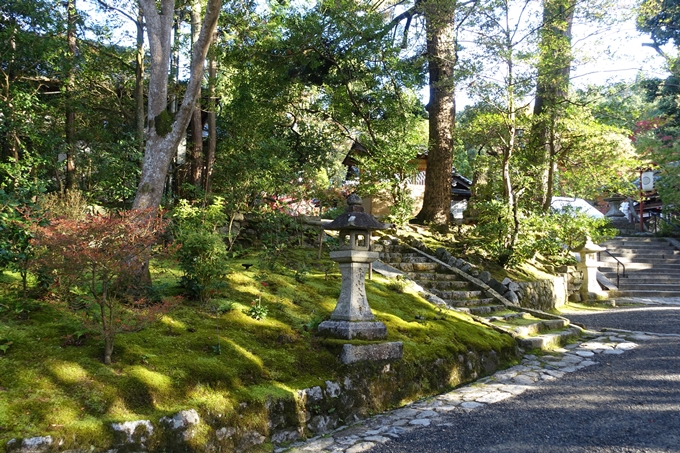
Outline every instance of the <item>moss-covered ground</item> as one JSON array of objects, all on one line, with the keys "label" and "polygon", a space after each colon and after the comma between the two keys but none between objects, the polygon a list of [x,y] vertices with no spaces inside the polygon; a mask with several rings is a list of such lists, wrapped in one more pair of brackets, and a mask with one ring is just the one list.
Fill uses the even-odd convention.
[{"label": "moss-covered ground", "polygon": [[[338,342],[315,336],[317,324],[330,316],[339,294],[340,274],[328,258],[317,260],[314,249],[293,251],[281,257],[272,271],[262,268],[256,255],[245,255],[231,262],[226,287],[208,305],[185,300],[141,330],[117,334],[112,366],[102,364],[103,342],[94,329],[86,331],[73,313],[46,300],[28,300],[28,310],[16,310],[16,276],[3,275],[0,320],[0,451],[10,439],[52,434],[65,439],[79,438],[79,444],[105,445],[110,441],[108,423],[139,419],[156,420],[183,409],[196,408],[203,417],[231,419],[241,403],[261,403],[271,397],[289,398],[298,389],[318,385],[342,375],[343,367],[336,358]],[[438,309],[413,292],[398,293],[389,289],[387,280],[375,274],[367,284],[367,296],[376,318],[388,326],[388,341],[404,342],[404,361],[434,360],[473,349],[479,351],[508,348],[513,340],[475,322],[462,313]],[[177,278],[180,274],[173,266],[156,264],[153,275],[156,285],[166,288],[165,297],[178,295]],[[266,318],[258,321],[246,313],[259,298],[268,311]],[[230,310],[220,314],[213,307],[232,304]],[[248,270],[241,264],[254,264]]]}]

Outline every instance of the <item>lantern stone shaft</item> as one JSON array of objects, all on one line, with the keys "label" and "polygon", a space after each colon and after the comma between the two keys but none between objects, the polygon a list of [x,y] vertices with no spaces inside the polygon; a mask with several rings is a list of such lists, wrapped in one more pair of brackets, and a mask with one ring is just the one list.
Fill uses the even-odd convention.
[{"label": "lantern stone shaft", "polygon": [[361,198],[354,194],[348,197],[348,207],[345,212],[328,225],[327,229],[339,230],[340,250],[330,253],[330,258],[338,263],[342,277],[342,283],[340,295],[336,306],[329,320],[322,322],[319,326],[319,332],[332,337],[347,339],[352,339],[356,338],[369,340],[384,339],[387,333],[385,325],[381,322],[376,321],[366,298],[365,277],[371,263],[377,260],[380,255],[376,252],[370,251],[370,239],[371,231],[389,227],[374,219],[371,215],[365,213],[361,204]]},{"label": "lantern stone shaft", "polygon": [[606,294],[601,288],[597,281],[597,269],[599,264],[597,254],[606,249],[593,243],[590,237],[587,237],[585,243],[580,247],[574,250],[580,254],[580,261],[576,267],[583,273],[583,281],[580,291],[582,300],[591,300],[606,297]]}]

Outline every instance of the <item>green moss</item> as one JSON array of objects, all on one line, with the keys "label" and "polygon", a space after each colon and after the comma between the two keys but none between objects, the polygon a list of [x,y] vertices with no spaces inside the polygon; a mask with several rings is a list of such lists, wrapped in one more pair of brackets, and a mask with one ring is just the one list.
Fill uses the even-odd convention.
[{"label": "green moss", "polygon": [[154,123],[156,132],[159,136],[164,137],[172,131],[172,126],[174,120],[172,116],[167,110],[163,110],[159,115],[154,118]]},{"label": "green moss", "polygon": [[[364,382],[381,394],[394,391],[394,382],[415,381],[385,405],[401,405],[404,398],[430,394],[447,385],[457,385],[466,377],[457,357],[471,350],[483,352],[512,350],[514,340],[477,323],[465,314],[436,308],[412,291],[397,293],[388,289],[389,281],[377,275],[367,283],[367,297],[377,319],[387,324],[388,341],[403,341],[405,358],[393,365],[394,374],[383,376],[381,364],[342,365],[336,358],[343,341],[318,338],[314,330],[319,321],[329,317],[336,304],[340,286],[340,274],[325,275],[330,261],[311,259],[306,255],[292,254],[287,261],[295,264],[280,267],[276,273],[254,267],[247,271],[240,264],[255,262],[253,255],[232,262],[227,287],[216,299],[233,302],[234,309],[219,316],[210,307],[185,302],[141,331],[118,334],[111,367],[101,364],[102,340],[91,330],[80,347],[65,344],[66,338],[80,328],[74,315],[46,302],[33,301],[37,308],[25,319],[0,312],[0,337],[14,341],[7,354],[0,354],[0,445],[12,438],[51,434],[67,439],[75,445],[107,446],[111,441],[108,423],[147,418],[155,423],[161,418],[187,408],[196,408],[208,425],[251,427],[268,433],[268,406],[277,401],[289,424],[297,421],[296,391],[319,385],[362,370],[382,377]],[[167,284],[166,294],[178,294],[175,280],[179,272],[166,262],[156,262],[152,268],[156,280]],[[242,312],[260,296],[270,312],[265,320],[257,321]],[[303,284],[295,280],[296,265],[306,259],[310,268]],[[207,430],[197,437],[203,443],[209,434]],[[329,405],[318,410],[341,410]]]}]

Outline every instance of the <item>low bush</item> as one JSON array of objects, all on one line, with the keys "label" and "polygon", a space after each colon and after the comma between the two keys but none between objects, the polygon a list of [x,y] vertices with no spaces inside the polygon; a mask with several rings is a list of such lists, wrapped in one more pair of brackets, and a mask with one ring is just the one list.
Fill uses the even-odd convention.
[{"label": "low bush", "polygon": [[224,225],[227,220],[222,199],[218,197],[209,206],[205,207],[191,205],[187,200],[181,200],[172,215],[174,223],[173,227],[177,244],[176,256],[183,274],[180,282],[189,298],[205,303],[210,300],[214,295],[225,287],[225,279],[228,267],[228,252],[227,247],[222,237],[218,232],[218,228]]}]

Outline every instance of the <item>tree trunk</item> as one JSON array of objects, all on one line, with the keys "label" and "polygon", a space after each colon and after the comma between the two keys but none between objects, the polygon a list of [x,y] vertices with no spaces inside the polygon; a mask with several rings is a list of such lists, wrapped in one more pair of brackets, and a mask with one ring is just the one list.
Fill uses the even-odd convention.
[{"label": "tree trunk", "polygon": [[[201,87],[199,84],[198,92],[192,115],[192,135],[193,143],[192,150],[191,183],[197,189],[202,188],[203,168],[204,163],[203,154],[203,140],[202,135],[203,131],[203,127],[201,107]],[[197,41],[200,30],[200,12],[201,6],[199,1],[194,0],[191,7],[191,25],[192,45]]]},{"label": "tree trunk", "polygon": [[137,148],[139,153],[144,153],[145,126],[144,109],[144,28],[142,12],[140,7],[138,14],[136,24],[137,29],[136,44],[135,86],[136,116],[136,130]]},{"label": "tree trunk", "polygon": [[[204,187],[205,193],[209,194],[211,190],[213,165],[215,160],[217,139],[216,124],[216,111],[217,107],[216,90],[216,75],[217,67],[214,55],[211,55],[209,59],[209,96],[210,96],[208,112],[208,149],[205,166]],[[213,41],[217,38],[213,35]]]},{"label": "tree trunk", "polygon": [[453,73],[456,62],[455,3],[437,0],[429,0],[423,4],[426,25],[430,99],[428,107],[429,115],[429,130],[428,161],[422,210],[417,216],[418,220],[441,224],[447,223],[450,216],[452,170],[453,156],[453,132],[455,120],[455,98]]},{"label": "tree trunk", "polygon": [[68,0],[67,5],[67,35],[68,53],[71,61],[69,62],[70,66],[68,74],[66,102],[66,124],[65,128],[66,150],[66,165],[65,186],[66,190],[73,189],[76,183],[76,118],[75,109],[73,105],[73,96],[75,81],[76,61],[75,63],[77,49],[76,38],[76,21],[77,17],[76,4],[76,0]]},{"label": "tree trunk", "polygon": [[203,66],[212,36],[215,30],[222,0],[209,0],[199,36],[193,47],[190,71],[190,76],[185,95],[174,119],[170,117],[166,109],[168,100],[168,75],[171,47],[174,0],[160,0],[160,13],[154,0],[140,0],[147,27],[150,47],[150,73],[148,99],[148,112],[147,139],[141,177],[132,209],[159,208],[161,201],[166,177],[170,163],[179,143],[187,128],[202,81]]},{"label": "tree trunk", "polygon": [[543,11],[543,24],[540,35],[538,74],[537,79],[536,98],[533,112],[535,120],[529,144],[532,160],[536,166],[537,185],[538,191],[534,197],[545,212],[551,205],[554,176],[554,161],[560,145],[555,141],[554,129],[558,118],[568,96],[572,58],[571,47],[572,24],[576,0],[544,0]]}]

